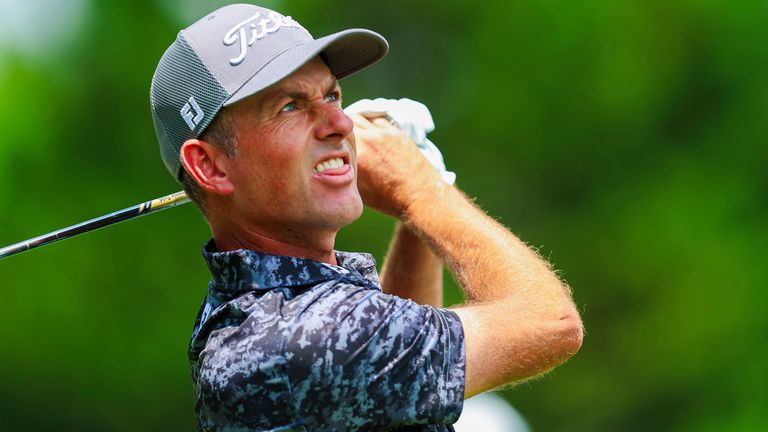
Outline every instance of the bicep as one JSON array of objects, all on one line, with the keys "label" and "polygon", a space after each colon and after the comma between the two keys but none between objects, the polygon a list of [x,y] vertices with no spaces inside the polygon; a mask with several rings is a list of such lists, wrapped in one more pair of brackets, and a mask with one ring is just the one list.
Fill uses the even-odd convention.
[{"label": "bicep", "polygon": [[560,363],[571,354],[565,355],[574,324],[567,314],[534,314],[526,312],[524,308],[516,307],[510,302],[496,301],[487,303],[463,306],[453,309],[460,319],[464,329],[464,337],[466,356],[466,366],[465,399],[469,397],[500,386],[529,378],[546,371]]}]

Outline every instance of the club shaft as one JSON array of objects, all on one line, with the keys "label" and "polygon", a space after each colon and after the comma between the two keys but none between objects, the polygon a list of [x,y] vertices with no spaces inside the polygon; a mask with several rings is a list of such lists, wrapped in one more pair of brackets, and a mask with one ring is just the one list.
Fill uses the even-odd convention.
[{"label": "club shaft", "polygon": [[0,259],[41,246],[111,225],[134,218],[189,202],[187,195],[182,191],[149,201],[71,226],[8,246],[0,248]]}]

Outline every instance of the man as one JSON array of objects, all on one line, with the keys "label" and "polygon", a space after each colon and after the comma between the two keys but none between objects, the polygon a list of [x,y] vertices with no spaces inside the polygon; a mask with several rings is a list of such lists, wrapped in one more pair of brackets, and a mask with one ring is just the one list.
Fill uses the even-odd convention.
[{"label": "man", "polygon": [[[475,207],[457,188],[445,183],[408,138],[385,118],[348,117],[341,109],[341,91],[337,80],[379,60],[388,50],[384,38],[368,30],[349,30],[315,40],[295,20],[256,6],[232,5],[219,9],[182,31],[160,61],[151,88],[152,110],[164,162],[202,210],[214,237],[202,250],[213,277],[198,317],[188,353],[196,392],[196,412],[201,430],[349,431],[368,430],[451,431],[466,397],[544,372],[569,358],[581,346],[581,322],[567,290],[544,261],[503,227]],[[363,203],[400,220],[379,281],[371,255],[336,252],[333,247],[337,231],[361,216]],[[447,263],[468,297],[468,304],[450,310],[432,306],[442,306],[441,262]]]}]

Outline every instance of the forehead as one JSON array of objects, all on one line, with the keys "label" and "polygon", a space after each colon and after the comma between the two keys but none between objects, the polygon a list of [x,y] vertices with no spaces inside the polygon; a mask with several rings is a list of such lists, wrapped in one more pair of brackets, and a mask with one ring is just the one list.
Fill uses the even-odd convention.
[{"label": "forehead", "polygon": [[336,82],[336,79],[324,62],[319,57],[315,57],[300,68],[282,80],[246,100],[246,101],[260,104],[267,103],[271,100],[278,99],[285,96],[298,93],[305,93],[308,95],[315,91],[325,91]]},{"label": "forehead", "polygon": [[250,129],[257,128],[271,124],[276,118],[277,110],[291,99],[298,100],[306,99],[320,95],[324,96],[338,85],[336,78],[320,57],[316,56],[297,70],[282,80],[267,88],[229,107],[233,130],[236,136],[243,132],[244,128]]}]

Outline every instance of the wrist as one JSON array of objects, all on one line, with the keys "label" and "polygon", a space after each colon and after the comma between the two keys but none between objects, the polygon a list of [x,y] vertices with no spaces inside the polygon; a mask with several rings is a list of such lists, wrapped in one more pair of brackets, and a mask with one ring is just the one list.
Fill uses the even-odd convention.
[{"label": "wrist", "polygon": [[464,196],[453,186],[441,180],[434,182],[432,187],[422,187],[416,192],[410,195],[410,199],[404,206],[399,218],[407,227],[419,231],[423,223],[436,218],[442,218],[450,214],[456,205]]}]

